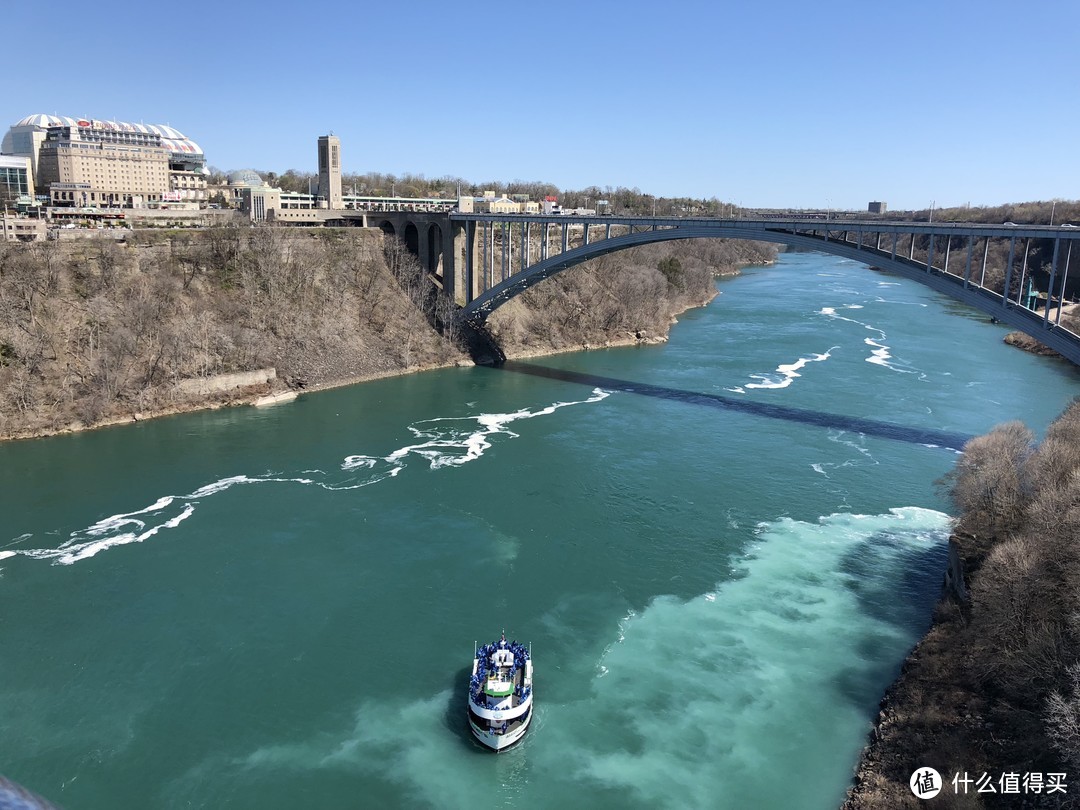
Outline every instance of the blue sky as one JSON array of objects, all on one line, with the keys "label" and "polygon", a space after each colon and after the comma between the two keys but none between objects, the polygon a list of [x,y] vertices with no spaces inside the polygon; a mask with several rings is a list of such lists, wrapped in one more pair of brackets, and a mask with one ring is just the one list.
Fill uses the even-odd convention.
[{"label": "blue sky", "polygon": [[1080,7],[1074,0],[847,2],[522,2],[403,2],[311,3],[236,0],[95,4],[58,0],[55,4],[5,3],[5,29],[23,41],[9,40],[2,126],[38,112],[171,124],[199,143],[216,168],[314,171],[317,138],[331,131],[341,137],[344,171],[457,176],[476,182],[538,179],[566,188],[625,186],[664,196],[716,197],[745,206],[864,208],[868,200],[885,200],[892,209],[1080,197],[1080,55],[1076,49]]}]

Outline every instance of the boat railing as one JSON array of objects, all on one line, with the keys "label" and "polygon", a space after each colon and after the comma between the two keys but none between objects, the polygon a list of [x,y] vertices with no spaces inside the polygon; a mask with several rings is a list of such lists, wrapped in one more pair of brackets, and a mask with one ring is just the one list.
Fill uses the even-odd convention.
[{"label": "boat railing", "polygon": [[[485,685],[488,681],[496,678],[501,681],[507,680],[514,684],[511,694],[519,696],[523,702],[531,692],[531,688],[516,684],[517,672],[526,672],[526,664],[531,660],[531,644],[527,647],[515,640],[507,642],[504,637],[501,641],[478,646],[474,640],[474,655],[477,662],[475,672],[470,679],[470,693],[477,704],[492,708],[487,699]],[[509,665],[494,660],[495,654],[501,651],[509,651],[511,655]]]}]

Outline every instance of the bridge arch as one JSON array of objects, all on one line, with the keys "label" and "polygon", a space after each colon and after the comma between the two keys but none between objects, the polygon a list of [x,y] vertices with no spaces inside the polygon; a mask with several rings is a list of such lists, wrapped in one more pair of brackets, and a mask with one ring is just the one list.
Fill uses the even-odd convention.
[{"label": "bridge arch", "polygon": [[[539,282],[588,260],[636,246],[683,239],[704,238],[745,239],[783,244],[803,249],[822,252],[881,268],[922,284],[986,313],[1045,344],[1075,363],[1080,365],[1080,342],[1066,330],[1046,323],[1043,316],[1006,300],[999,294],[920,263],[879,249],[806,233],[795,233],[761,227],[722,231],[714,227],[689,225],[654,229],[613,237],[582,245],[538,262],[486,291],[463,308],[462,315],[473,322],[482,322],[499,307]],[[830,232],[838,234],[839,227]]]},{"label": "bridge arch", "polygon": [[426,230],[426,270],[431,273],[437,273],[440,269],[440,262],[443,236],[442,229],[437,223],[431,223]]},{"label": "bridge arch", "polygon": [[394,225],[388,220],[383,220],[379,225],[379,227],[385,235],[393,237],[396,236],[396,231]]},{"label": "bridge arch", "polygon": [[408,221],[405,226],[402,236],[408,250],[415,256],[419,257],[419,247],[420,245],[419,232],[416,225],[412,221]]}]

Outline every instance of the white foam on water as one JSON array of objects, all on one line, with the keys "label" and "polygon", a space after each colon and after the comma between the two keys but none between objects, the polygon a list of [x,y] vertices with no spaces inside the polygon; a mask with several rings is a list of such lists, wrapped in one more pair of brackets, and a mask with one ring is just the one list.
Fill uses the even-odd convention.
[{"label": "white foam on water", "polygon": [[861,290],[839,285],[834,285],[829,288],[830,292],[846,295],[858,295]]},{"label": "white foam on water", "polygon": [[875,303],[886,303],[892,305],[909,305],[924,308],[928,307],[930,305],[924,302],[906,301],[899,301],[886,299],[879,296],[874,299]]},{"label": "white foam on water", "polygon": [[844,321],[858,325],[872,331],[878,332],[881,339],[885,339],[886,335],[884,331],[878,328],[861,321],[839,315],[835,307],[823,307],[818,313],[834,319]]},{"label": "white foam on water", "polygon": [[133,512],[107,517],[88,527],[84,532],[90,536],[97,536],[114,531],[126,525],[135,525],[141,528],[145,527],[145,522],[134,517],[136,515],[152,514],[160,511],[170,505],[176,499],[171,496],[166,496],[147,507]]},{"label": "white foam on water", "polygon": [[[619,624],[623,640],[603,653],[604,675],[583,686],[579,700],[550,706],[543,741],[530,752],[536,766],[600,788],[629,793],[641,806],[713,808],[721,796],[725,807],[787,807],[795,795],[804,806],[836,806],[841,799],[882,688],[920,631],[875,612],[889,611],[897,579],[925,559],[941,557],[950,526],[947,515],[919,508],[901,508],[882,515],[836,514],[811,523],[785,519],[761,527],[757,540],[735,567],[736,576],[701,598],[656,597],[638,614]],[[936,589],[941,571],[929,567],[924,574]]]},{"label": "white foam on water", "polygon": [[224,491],[237,484],[246,483],[252,483],[259,479],[252,479],[244,475],[241,475],[223,479],[216,482],[204,486],[196,490],[187,497],[196,498],[203,497],[215,494]]},{"label": "white foam on water", "polygon": [[866,345],[874,347],[871,352],[870,356],[866,358],[866,362],[882,366],[894,372],[905,374],[916,374],[920,380],[926,380],[926,374],[917,369],[909,368],[905,368],[895,363],[889,361],[893,360],[889,346],[878,342],[871,338],[867,338],[863,340]]},{"label": "white foam on water", "polygon": [[488,413],[471,416],[434,418],[409,425],[408,429],[420,442],[404,446],[383,457],[360,455],[349,455],[342,464],[342,470],[369,469],[383,469],[390,475],[396,475],[407,463],[408,458],[415,455],[426,460],[430,469],[462,465],[478,459],[492,446],[491,438],[498,435],[514,438],[519,436],[508,427],[514,422],[549,415],[564,407],[600,402],[611,394],[597,387],[588,399],[555,403],[535,411],[525,408],[509,413]]},{"label": "white foam on water", "polygon": [[123,533],[100,540],[71,545],[65,544],[65,552],[57,557],[56,561],[60,564],[68,565],[83,559],[90,558],[99,552],[115,546],[133,543],[141,543],[157,534],[162,528],[174,528],[194,513],[196,507],[191,503],[187,503],[179,514],[168,519],[162,523],[140,533]]},{"label": "white foam on water", "polygon": [[629,622],[636,616],[636,612],[631,609],[627,613],[619,622],[618,627],[618,633],[616,639],[605,647],[597,664],[597,670],[606,675],[608,671],[606,666],[603,665],[604,660],[611,651],[614,646],[621,643],[625,640],[625,630]]},{"label": "white foam on water", "polygon": [[777,367],[775,372],[770,375],[764,374],[750,374],[751,378],[762,381],[754,383],[746,383],[744,388],[765,389],[779,389],[788,387],[796,378],[800,377],[799,371],[812,362],[822,362],[832,357],[831,352],[839,347],[834,345],[827,352],[814,354],[801,358],[792,364],[783,364]]},{"label": "white foam on water", "polygon": [[[866,329],[878,333],[877,338],[865,337],[863,343],[871,347],[870,355],[865,360],[869,363],[883,367],[898,373],[911,374],[917,374],[920,379],[925,379],[926,375],[917,369],[905,368],[892,362],[891,347],[884,343],[887,337],[884,331],[867,323],[838,315],[835,307],[823,307],[818,313],[828,317],[862,326]],[[849,305],[844,308],[863,308],[857,305]],[[880,302],[884,299],[876,299]]]},{"label": "white foam on water", "polygon": [[948,452],[952,452],[958,456],[963,455],[963,450],[956,448],[944,448],[940,445],[929,443],[922,443],[922,446],[931,449],[939,450],[943,449]]},{"label": "white foam on water", "polygon": [[866,445],[866,438],[864,434],[835,429],[830,429],[827,434],[828,440],[855,451],[842,461],[833,461],[813,463],[809,466],[817,473],[822,475],[826,478],[831,478],[829,471],[834,470],[880,464]]},{"label": "white foam on water", "polygon": [[890,351],[890,347],[879,343],[871,338],[865,338],[864,343],[875,348],[871,351],[871,355],[867,359],[868,362],[888,367],[891,367],[888,361],[892,357]]},{"label": "white foam on water", "polygon": [[[0,552],[0,560],[20,555],[34,559],[51,560],[53,564],[68,565],[90,558],[109,548],[143,542],[155,536],[163,529],[174,529],[194,514],[197,504],[206,498],[222,493],[238,485],[285,483],[316,486],[335,491],[365,487],[399,474],[406,466],[407,459],[413,455],[426,459],[431,469],[458,466],[480,458],[491,445],[490,439],[496,435],[517,437],[507,426],[514,422],[552,414],[564,407],[601,402],[609,396],[609,392],[596,388],[588,399],[556,403],[533,410],[526,408],[513,412],[426,420],[407,426],[413,435],[426,441],[404,446],[383,457],[356,455],[347,457],[341,465],[342,471],[370,473],[340,482],[320,480],[328,474],[318,470],[304,470],[305,477],[278,476],[270,473],[261,476],[235,475],[204,485],[185,495],[164,495],[143,508],[103,518],[83,529],[72,532],[57,548],[16,549]],[[8,545],[26,542],[33,536],[24,533]]]},{"label": "white foam on water", "polygon": [[[833,442],[840,444],[853,450],[858,454],[875,465],[880,464],[874,457],[871,451],[865,444],[866,438],[864,434],[847,432],[842,430],[829,430],[828,439]],[[857,459],[852,458],[833,466],[850,466],[863,463]]]}]

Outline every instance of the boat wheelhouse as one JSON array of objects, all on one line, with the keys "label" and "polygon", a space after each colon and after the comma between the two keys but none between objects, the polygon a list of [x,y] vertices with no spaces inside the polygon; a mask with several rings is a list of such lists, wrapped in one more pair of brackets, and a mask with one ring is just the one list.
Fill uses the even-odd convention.
[{"label": "boat wheelhouse", "polygon": [[515,641],[508,642],[503,634],[500,641],[482,646],[475,650],[468,695],[468,720],[473,734],[483,745],[496,751],[504,750],[522,738],[531,720],[533,696],[532,691],[532,663],[530,650]]}]

